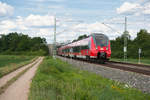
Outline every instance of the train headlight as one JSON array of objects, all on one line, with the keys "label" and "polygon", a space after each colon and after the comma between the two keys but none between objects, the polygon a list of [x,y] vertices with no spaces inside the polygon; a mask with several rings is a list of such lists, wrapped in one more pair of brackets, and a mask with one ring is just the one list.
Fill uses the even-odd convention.
[{"label": "train headlight", "polygon": [[104,50],[102,47],[101,50]]}]

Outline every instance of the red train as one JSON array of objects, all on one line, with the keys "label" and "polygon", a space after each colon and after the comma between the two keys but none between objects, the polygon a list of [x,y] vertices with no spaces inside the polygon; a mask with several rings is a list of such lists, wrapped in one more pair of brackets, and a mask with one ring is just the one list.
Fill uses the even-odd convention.
[{"label": "red train", "polygon": [[94,33],[92,34],[87,38],[77,41],[61,47],[59,48],[58,49],[58,55],[69,57],[76,58],[81,58],[86,59],[88,60],[93,59],[97,60],[101,62],[105,62],[105,61],[109,60],[109,59],[111,55],[111,51],[110,42],[107,36],[103,34]]}]

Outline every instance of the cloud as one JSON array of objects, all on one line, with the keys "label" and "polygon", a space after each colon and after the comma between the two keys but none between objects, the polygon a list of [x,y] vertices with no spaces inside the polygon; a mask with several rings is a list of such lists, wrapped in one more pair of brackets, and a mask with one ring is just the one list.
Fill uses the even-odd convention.
[{"label": "cloud", "polygon": [[[108,27],[100,22],[96,22],[92,23],[83,23],[85,24],[81,23],[83,24],[73,25],[68,28],[73,31],[68,33],[72,33],[72,36],[69,34],[66,35],[66,38],[69,39],[73,40],[74,39],[81,35],[85,34],[89,35],[93,33],[102,33],[106,35],[111,39],[113,39],[118,36],[121,35],[116,32],[117,31],[112,30]],[[115,27],[113,25],[109,25],[113,28]]]},{"label": "cloud", "polygon": [[8,20],[3,20],[5,21],[0,22],[0,25],[1,29],[12,29],[16,28],[16,24],[12,21]]},{"label": "cloud", "polygon": [[[26,17],[18,16],[16,17],[18,18],[11,20],[6,20],[0,21],[1,33],[15,32],[27,34],[32,37],[38,36],[43,37],[47,39],[48,43],[53,43],[54,24],[54,16],[48,14],[44,15],[36,15],[32,14]],[[68,40],[72,40],[71,41],[75,39],[79,36],[85,34],[90,35],[88,34],[95,33],[102,33],[106,35],[111,39],[113,39],[121,35],[114,30],[111,29],[105,25],[98,21],[97,22],[87,23],[70,23],[66,22],[65,23],[66,19],[74,20],[74,19],[70,17],[66,18],[67,17],[63,18],[62,17],[57,19],[61,22],[57,22],[57,32],[61,32],[61,34],[59,35],[57,35],[57,42],[63,42]],[[122,27],[119,24],[119,26],[111,24],[107,24],[107,25],[112,27],[112,28],[122,32],[119,33],[123,33]],[[114,18],[110,20],[107,20],[107,22],[112,22],[117,21],[115,22],[120,22],[124,21],[124,18],[117,17]],[[129,29],[129,31],[133,32],[135,33],[131,35],[134,37],[135,37],[136,31],[138,29]],[[66,31],[63,31],[64,30]]]},{"label": "cloud", "polygon": [[129,2],[125,2],[118,8],[116,10],[118,14],[128,14],[132,15],[139,16],[143,14],[148,15],[150,14],[150,1],[148,0],[140,0],[140,2],[131,3]]},{"label": "cloud", "polygon": [[24,22],[26,26],[32,26],[30,27],[35,26],[50,26],[54,25],[54,16],[44,15],[45,16],[37,15],[29,15],[28,17],[24,19],[26,21]]},{"label": "cloud", "polygon": [[[53,34],[54,27],[53,29],[54,21],[54,16],[46,15],[34,15],[32,14],[26,17],[17,16],[16,19],[12,19],[0,21],[0,24],[1,30],[0,34],[7,34],[11,32],[15,32],[27,34],[32,37],[39,36],[44,37],[48,39],[49,39],[49,36]],[[53,41],[51,40],[47,40],[51,42]],[[59,23],[56,24],[59,26]]]},{"label": "cloud", "polygon": [[[33,0],[31,1],[42,2],[62,2],[66,0]],[[32,0],[28,0],[30,1]]]},{"label": "cloud", "polygon": [[142,8],[144,9],[143,12],[145,14],[150,14],[150,3],[146,3],[144,7]]},{"label": "cloud", "polygon": [[129,13],[133,13],[137,11],[137,10],[141,8],[141,6],[139,4],[135,3],[124,2],[118,9],[117,7],[117,12],[118,14]]},{"label": "cloud", "polygon": [[[78,30],[89,33],[100,33],[109,34],[110,31],[113,31],[105,25],[100,22],[94,22],[96,23],[84,24],[80,24],[76,26],[73,26],[74,30]],[[112,24],[111,26],[113,27]]]},{"label": "cloud", "polygon": [[[13,20],[5,20],[1,22],[0,21],[0,26],[3,33],[10,32],[17,32],[27,34],[32,37],[37,36],[45,37],[47,39],[48,43],[52,43],[53,42],[53,38],[54,28],[53,29],[54,21],[54,16],[46,15],[40,16],[42,15],[34,15],[32,14],[26,17],[17,16],[17,18]],[[113,38],[117,35],[113,32],[107,27],[101,23],[100,22],[88,23],[83,23],[77,24],[71,23],[73,24],[67,24],[67,22],[60,23],[58,22],[57,26],[58,24],[57,32],[59,32],[64,31],[59,35],[57,35],[57,42],[64,42],[64,41],[76,39],[79,36],[85,34],[90,35],[88,34],[95,33],[103,33],[109,36],[111,36],[111,38]],[[66,20],[64,19],[59,19],[62,20]],[[65,31],[62,30],[66,29],[65,30]],[[48,27],[45,27],[46,26]]]},{"label": "cloud", "polygon": [[0,17],[9,16],[13,14],[14,8],[12,6],[5,3],[0,2]]}]

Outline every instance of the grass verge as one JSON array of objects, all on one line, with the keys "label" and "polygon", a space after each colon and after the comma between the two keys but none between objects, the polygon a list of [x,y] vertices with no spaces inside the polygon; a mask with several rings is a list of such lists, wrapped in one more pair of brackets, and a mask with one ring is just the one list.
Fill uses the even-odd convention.
[{"label": "grass verge", "polygon": [[[7,66],[1,67],[0,68],[0,78],[5,75],[16,70],[21,67],[30,63],[36,60],[38,57],[30,56],[32,57],[28,57],[28,60],[22,61],[15,64],[8,64]],[[11,59],[12,63],[14,59]],[[8,57],[9,57],[9,56],[8,55]],[[22,57],[22,59],[23,59],[23,58]]]},{"label": "grass verge", "polygon": [[16,64],[22,62],[27,61],[33,58],[35,56],[28,56],[18,55],[20,56],[16,55],[0,55],[0,60],[1,64],[0,62],[0,68],[3,67],[7,66],[13,64],[11,65]]},{"label": "grass verge", "polygon": [[[141,59],[141,64],[143,64],[150,65],[150,59]],[[138,59],[129,59],[131,58],[127,59],[127,62],[131,63],[138,64]],[[114,61],[124,62],[124,59],[120,59],[112,58],[109,60]]]},{"label": "grass verge", "polygon": [[148,94],[144,94],[138,90],[129,87],[125,84],[122,84],[118,82],[107,79],[93,73],[88,72],[86,71],[82,71],[73,67],[69,64],[58,59],[55,60],[49,57],[45,58],[43,62],[38,69],[36,74],[32,81],[31,87],[30,89],[29,100],[150,100],[150,95]]}]

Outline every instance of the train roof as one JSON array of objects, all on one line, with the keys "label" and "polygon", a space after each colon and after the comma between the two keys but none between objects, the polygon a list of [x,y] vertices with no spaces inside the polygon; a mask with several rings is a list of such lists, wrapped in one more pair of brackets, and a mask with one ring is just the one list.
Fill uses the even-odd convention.
[{"label": "train roof", "polygon": [[91,36],[97,36],[98,35],[99,36],[103,36],[108,37],[104,34],[102,33],[92,33]]},{"label": "train roof", "polygon": [[73,47],[74,46],[81,46],[88,45],[88,43],[90,39],[90,37],[83,39],[72,43],[67,46],[69,46]]},{"label": "train roof", "polygon": [[61,48],[72,47],[79,46],[83,46],[88,45],[88,43],[90,39],[91,36],[104,36],[108,38],[107,36],[101,33],[93,33],[86,38],[72,43],[62,46]]}]

